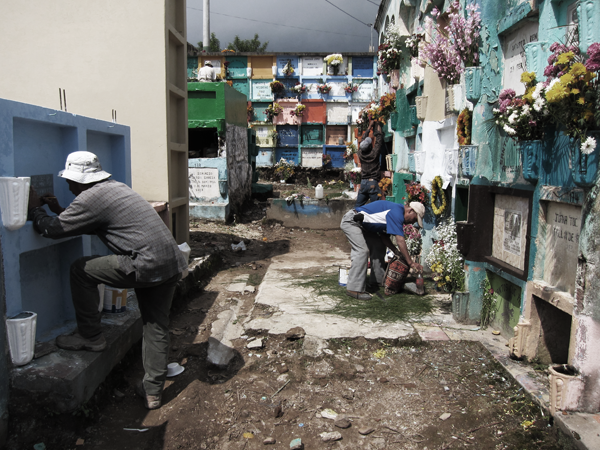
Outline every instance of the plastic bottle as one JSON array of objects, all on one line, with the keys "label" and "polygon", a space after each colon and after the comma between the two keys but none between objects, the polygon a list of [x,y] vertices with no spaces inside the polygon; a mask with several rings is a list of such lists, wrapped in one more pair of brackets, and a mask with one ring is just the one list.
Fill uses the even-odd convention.
[{"label": "plastic bottle", "polygon": [[416,286],[418,295],[422,295],[425,293],[424,290],[424,281],[421,273],[420,271],[417,275],[416,282]]},{"label": "plastic bottle", "polygon": [[315,189],[315,198],[318,199],[322,199],[323,197],[323,188],[321,184],[318,184]]}]

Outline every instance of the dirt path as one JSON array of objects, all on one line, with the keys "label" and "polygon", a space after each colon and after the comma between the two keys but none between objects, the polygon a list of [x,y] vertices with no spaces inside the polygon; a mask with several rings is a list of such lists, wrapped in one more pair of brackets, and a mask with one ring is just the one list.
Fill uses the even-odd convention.
[{"label": "dirt path", "polygon": [[[286,229],[274,223],[262,223],[263,204],[258,204],[250,213],[238,219],[238,225],[196,224],[192,234],[193,257],[221,248],[226,267],[180,310],[173,313],[171,331],[171,359],[186,367],[183,373],[168,380],[160,410],[146,411],[132,387],[143,375],[139,346],[135,347],[86,405],[72,414],[55,415],[50,411],[34,411],[24,415],[11,416],[11,441],[8,448],[23,449],[43,442],[46,449],[263,449],[267,438],[276,443],[265,448],[289,449],[293,440],[300,439],[305,449],[448,449],[465,448],[488,449],[560,449],[546,418],[481,344],[467,341],[423,342],[416,333],[401,340],[332,339],[324,353],[314,359],[304,349],[304,339],[289,340],[283,335],[268,335],[259,331],[234,341],[236,356],[225,371],[208,366],[206,360],[211,325],[220,313],[238,303],[240,321],[252,313],[256,317],[270,312],[253,307],[254,293],[232,294],[226,287],[242,276],[248,276],[248,284],[259,285],[273,256],[298,249],[350,249],[340,230],[320,231]],[[246,345],[255,338],[263,338],[264,348],[248,349]],[[245,241],[246,251],[234,252],[230,246]],[[324,442],[327,437],[340,440]]]}]

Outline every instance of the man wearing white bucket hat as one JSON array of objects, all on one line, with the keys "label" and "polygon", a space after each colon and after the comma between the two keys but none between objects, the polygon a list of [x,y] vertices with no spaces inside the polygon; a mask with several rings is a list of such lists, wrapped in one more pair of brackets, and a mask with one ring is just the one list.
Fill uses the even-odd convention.
[{"label": "man wearing white bucket hat", "polygon": [[[404,236],[403,225],[417,223],[422,229],[425,209],[420,202],[412,202],[407,205],[401,205],[389,201],[381,200],[348,211],[344,216],[341,223],[341,229],[345,234],[351,246],[351,267],[348,275],[347,290],[347,295],[360,300],[369,300],[372,296],[365,290],[375,290],[383,285],[385,276],[384,263],[386,247],[390,249],[408,268],[412,268],[419,272],[423,270],[421,265],[413,261],[409,255]],[[367,284],[367,271],[369,258],[371,262],[371,272],[368,287]],[[390,235],[395,235],[397,247],[391,242]]]},{"label": "man wearing white bucket hat", "polygon": [[[187,264],[171,233],[150,204],[125,184],[109,179],[111,175],[103,170],[95,154],[84,151],[68,154],[65,167],[58,176],[66,179],[70,190],[76,197],[66,209],[62,208],[54,197],[39,197],[33,188],[30,193],[29,216],[33,221],[34,229],[45,237],[55,239],[86,234],[97,235],[114,254],[107,256],[92,256],[80,258],[72,263],[70,276],[72,297],[78,328],[73,334],[60,336],[56,340],[57,347],[69,350],[103,351],[108,343],[101,329],[101,314],[98,310],[99,300],[98,285],[103,283],[116,288],[135,288],[143,323],[143,361],[145,372],[144,379],[137,389],[142,396],[148,409],[160,408],[162,391],[167,373],[169,338],[169,313],[176,284]],[[45,202],[56,215],[50,217],[42,207]]]}]

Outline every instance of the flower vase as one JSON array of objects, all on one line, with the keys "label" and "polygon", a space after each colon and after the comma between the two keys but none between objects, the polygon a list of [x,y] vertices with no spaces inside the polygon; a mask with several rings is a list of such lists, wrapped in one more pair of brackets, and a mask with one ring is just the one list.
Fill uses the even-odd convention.
[{"label": "flower vase", "polygon": [[420,120],[424,120],[426,115],[428,101],[428,97],[426,96],[417,96],[415,100],[416,102],[416,114],[418,119]]},{"label": "flower vase", "polygon": [[358,192],[360,188],[360,184],[353,183],[355,184],[353,184],[354,192]]},{"label": "flower vase", "polygon": [[361,165],[360,160],[358,154],[354,153],[353,156],[354,163],[355,163],[357,167],[360,167]]},{"label": "flower vase", "polygon": [[535,140],[533,141],[521,141],[520,146],[522,157],[522,165],[523,177],[529,182],[534,184],[537,183],[539,176],[539,171],[541,156],[541,150],[543,144],[541,140]]},{"label": "flower vase", "polygon": [[390,75],[390,86],[395,89],[397,89],[398,88],[400,84],[400,80],[399,69],[392,69]]},{"label": "flower vase", "polygon": [[470,102],[475,103],[478,101],[481,95],[481,89],[482,67],[467,67],[465,70],[465,77],[466,97]]},{"label": "flower vase", "polygon": [[[598,165],[598,147],[600,142],[590,154],[583,153],[580,148],[580,141],[571,138],[571,145],[572,161],[571,170],[574,183],[578,186],[584,188],[589,188],[593,186],[595,181]],[[600,133],[596,132],[597,133],[589,133],[598,141]]]},{"label": "flower vase", "polygon": [[472,178],[475,172],[477,155],[478,149],[478,145],[467,145],[463,146],[460,146],[460,162],[459,166],[460,172],[460,176],[463,178]]}]

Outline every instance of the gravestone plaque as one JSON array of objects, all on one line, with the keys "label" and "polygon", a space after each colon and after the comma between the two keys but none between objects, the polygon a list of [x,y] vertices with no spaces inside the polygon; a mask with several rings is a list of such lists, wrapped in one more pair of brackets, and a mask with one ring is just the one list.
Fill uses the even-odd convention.
[{"label": "gravestone plaque", "polygon": [[365,58],[357,57],[353,57],[352,62],[352,69],[354,77],[373,77],[373,58],[369,57],[363,57]]},{"label": "gravestone plaque", "polygon": [[356,101],[368,102],[372,100],[373,94],[373,85],[371,81],[367,82],[357,83],[358,89],[353,95],[353,100]]},{"label": "gravestone plaque", "polygon": [[349,109],[347,103],[327,103],[327,123],[348,123],[348,118]]},{"label": "gravestone plaque", "polygon": [[199,199],[199,200],[215,198],[220,196],[218,176],[218,169],[214,168],[197,168],[189,167],[189,194],[190,198]]},{"label": "gravestone plaque", "polygon": [[34,175],[30,176],[30,184],[33,189],[35,189],[36,193],[41,196],[47,194],[54,195],[53,180],[53,174],[45,174],[43,175]]},{"label": "gravestone plaque", "polygon": [[355,124],[357,120],[361,111],[368,105],[368,103],[356,104],[358,103],[353,103],[351,107],[352,121]]},{"label": "gravestone plaque", "polygon": [[501,195],[496,195],[495,200],[493,230],[493,239],[492,256],[521,270],[525,269],[526,238],[528,231],[528,223],[527,225],[529,203],[527,198],[515,196]]},{"label": "gravestone plaque", "polygon": [[509,88],[514,89],[517,95],[523,95],[525,90],[524,84],[520,82],[521,74],[527,70],[526,65],[525,44],[538,41],[538,21],[528,22],[518,29],[506,35],[503,42],[504,63],[503,86],[504,89]]},{"label": "gravestone plaque", "polygon": [[314,76],[323,74],[323,66],[324,62],[321,57],[302,57],[302,74],[305,76]]},{"label": "gravestone plaque", "polygon": [[318,168],[322,167],[323,161],[322,163],[322,158],[323,153],[322,149],[312,148],[304,148],[301,150],[302,160],[302,166],[305,167],[318,167]]},{"label": "gravestone plaque", "polygon": [[344,86],[348,83],[344,82],[329,82],[330,86],[332,86],[332,88],[330,92],[330,96],[345,97],[345,95]]},{"label": "gravestone plaque", "polygon": [[581,207],[557,202],[548,202],[546,221],[546,239],[544,263],[544,273],[543,278],[547,283],[573,295],[574,291],[581,223]]},{"label": "gravestone plaque", "polygon": [[271,91],[270,85],[270,81],[256,81],[252,80],[252,100],[264,101],[273,100],[273,95]]}]

